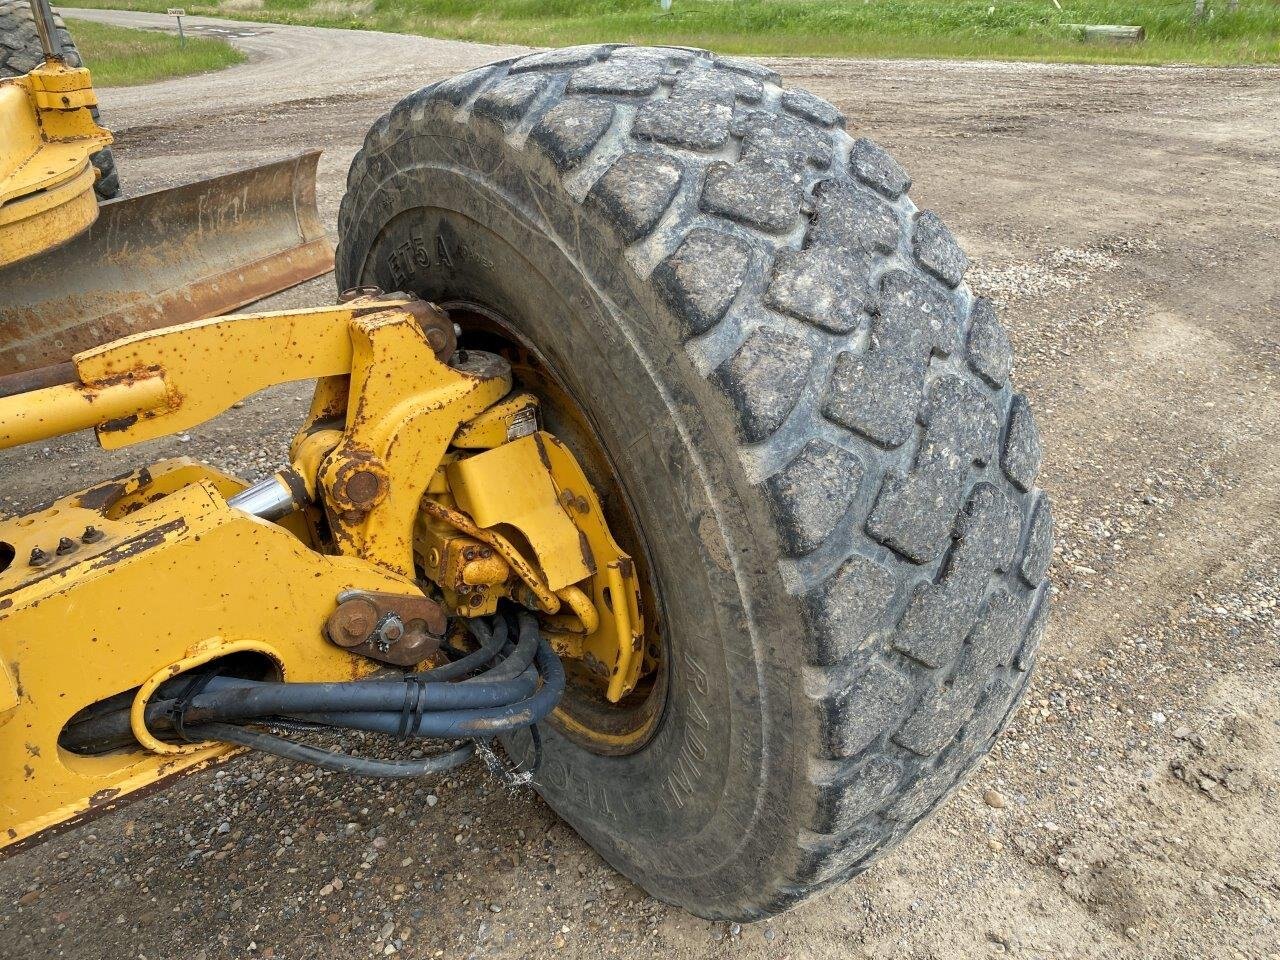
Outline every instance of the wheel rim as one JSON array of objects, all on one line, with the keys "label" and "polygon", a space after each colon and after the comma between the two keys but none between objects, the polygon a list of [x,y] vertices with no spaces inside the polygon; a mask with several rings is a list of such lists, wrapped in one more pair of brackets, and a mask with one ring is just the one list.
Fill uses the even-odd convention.
[{"label": "wheel rim", "polygon": [[511,364],[514,384],[538,397],[543,426],[571,449],[598,494],[612,535],[635,562],[641,589],[641,609],[645,623],[645,664],[635,689],[617,704],[607,701],[601,679],[574,660],[564,662],[568,679],[565,694],[549,722],[564,737],[596,754],[620,756],[640,750],[653,736],[660,725],[668,687],[667,653],[662,631],[661,603],[652,579],[652,563],[625,489],[582,403],[566,387],[547,358],[499,313],[477,302],[451,301],[439,304],[462,330],[458,346],[486,350],[503,356]]}]

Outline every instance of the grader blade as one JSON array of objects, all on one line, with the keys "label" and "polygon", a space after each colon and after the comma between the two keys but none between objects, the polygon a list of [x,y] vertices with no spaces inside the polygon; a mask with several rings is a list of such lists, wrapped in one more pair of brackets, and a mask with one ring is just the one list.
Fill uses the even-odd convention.
[{"label": "grader blade", "polygon": [[129,334],[223,314],[332,270],[333,252],[319,221],[315,198],[315,174],[319,150],[280,161],[168,189],[101,204],[98,220],[87,232],[50,252],[0,270],[0,375],[24,372],[66,361],[77,352]]}]

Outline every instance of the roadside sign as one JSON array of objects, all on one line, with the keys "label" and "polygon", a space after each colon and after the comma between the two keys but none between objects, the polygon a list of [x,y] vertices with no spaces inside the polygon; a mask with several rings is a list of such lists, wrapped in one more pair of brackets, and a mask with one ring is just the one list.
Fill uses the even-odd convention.
[{"label": "roadside sign", "polygon": [[176,18],[178,31],[180,42],[185,43],[185,36],[182,24],[182,19],[185,15],[185,8],[175,7],[167,9],[167,14]]}]

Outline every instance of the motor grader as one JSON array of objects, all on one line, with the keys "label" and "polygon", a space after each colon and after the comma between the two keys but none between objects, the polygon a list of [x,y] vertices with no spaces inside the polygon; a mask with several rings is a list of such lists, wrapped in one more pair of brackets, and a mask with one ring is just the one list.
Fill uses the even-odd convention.
[{"label": "motor grader", "polygon": [[[44,63],[0,85],[0,326],[0,449],[91,429],[105,450],[179,435],[274,384],[314,380],[313,399],[272,475],[245,479],[188,459],[170,459],[100,481],[0,522],[0,840],[9,852],[249,748],[352,776],[430,777],[482,753],[503,777],[528,783],[612,864],[656,896],[710,918],[761,919],[864,870],[931,812],[983,757],[1019,702],[1047,618],[1052,519],[1036,483],[1041,443],[1026,400],[1011,388],[1012,348],[990,304],[965,286],[966,256],[939,217],[912,205],[906,170],[823,101],[753,63],[696,50],[597,45],[530,53],[422,87],[374,123],[351,167],[337,227],[336,301],[306,309],[226,314],[317,268],[324,240],[291,211],[264,212],[258,235],[290,236],[273,267],[260,256],[234,270],[228,193],[235,180],[198,184],[142,201],[162,235],[142,252],[117,242],[132,217],[94,199],[92,156],[108,144],[88,72],[62,58],[48,0],[33,0]],[[334,747],[333,731],[360,730],[361,753]],[[200,269],[151,256],[170,243]],[[62,273],[102,284],[68,295]],[[305,246],[308,266],[282,269]]]}]

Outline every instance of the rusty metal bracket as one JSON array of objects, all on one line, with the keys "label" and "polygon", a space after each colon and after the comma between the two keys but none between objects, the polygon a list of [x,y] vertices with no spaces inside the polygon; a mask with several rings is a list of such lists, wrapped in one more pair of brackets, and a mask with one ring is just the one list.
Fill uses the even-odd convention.
[{"label": "rusty metal bracket", "polygon": [[337,607],[326,622],[326,635],[337,646],[381,662],[404,667],[413,666],[431,657],[439,648],[447,628],[447,618],[441,606],[429,598],[390,593],[350,590],[339,594]]}]

